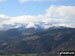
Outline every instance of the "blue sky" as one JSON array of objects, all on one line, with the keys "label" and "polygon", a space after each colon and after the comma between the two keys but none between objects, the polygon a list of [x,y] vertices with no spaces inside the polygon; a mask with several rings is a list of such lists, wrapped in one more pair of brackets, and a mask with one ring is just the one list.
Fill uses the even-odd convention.
[{"label": "blue sky", "polygon": [[60,6],[60,5],[71,6],[75,6],[75,0],[64,0],[50,1],[35,1],[37,2],[31,1],[26,2],[22,3],[18,1],[20,0],[5,0],[4,2],[0,2],[0,14],[3,14],[9,16],[15,16],[28,15],[35,15],[33,16],[37,15],[42,14],[42,15],[46,13],[46,9],[48,9],[51,5],[55,5]]}]

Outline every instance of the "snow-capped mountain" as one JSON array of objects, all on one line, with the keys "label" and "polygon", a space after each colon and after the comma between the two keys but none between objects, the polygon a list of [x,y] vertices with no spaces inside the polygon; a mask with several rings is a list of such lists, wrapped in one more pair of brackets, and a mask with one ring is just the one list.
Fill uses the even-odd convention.
[{"label": "snow-capped mountain", "polygon": [[[16,28],[20,30],[29,29],[29,28],[34,28],[34,29],[62,28],[67,26],[63,26],[61,25],[59,26],[57,25],[56,26],[53,24],[52,23],[43,23],[42,21],[41,23],[33,23],[33,22],[30,22],[26,24],[20,24],[20,23],[17,23],[12,25],[6,25],[6,24],[3,25],[3,28],[2,28],[3,30],[9,30],[9,29],[13,29]],[[62,26],[62,27],[61,26]]]},{"label": "snow-capped mountain", "polygon": [[35,24],[31,22],[28,24],[27,24],[26,28],[35,28],[36,30],[37,26],[35,26]]}]

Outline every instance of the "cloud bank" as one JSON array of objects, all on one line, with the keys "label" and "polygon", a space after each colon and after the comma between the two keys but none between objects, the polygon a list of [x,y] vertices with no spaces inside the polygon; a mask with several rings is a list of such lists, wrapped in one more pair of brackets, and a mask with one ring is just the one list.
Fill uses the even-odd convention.
[{"label": "cloud bank", "polygon": [[40,14],[36,16],[24,15],[23,16],[11,17],[4,15],[0,15],[0,30],[5,29],[3,28],[9,29],[13,28],[14,25],[16,28],[17,28],[21,26],[22,25],[26,25],[30,23],[31,21],[31,23],[40,25],[45,28],[48,28],[52,26],[64,26],[71,27],[75,28],[75,6],[58,6],[52,5],[45,11],[47,12],[43,15],[40,15]]},{"label": "cloud bank", "polygon": [[46,16],[51,18],[60,19],[64,19],[60,21],[64,21],[64,24],[68,25],[68,24],[72,26],[72,24],[74,28],[75,27],[75,23],[74,25],[75,19],[75,13],[74,9],[75,11],[75,6],[55,6],[53,5],[49,7],[46,11]]}]

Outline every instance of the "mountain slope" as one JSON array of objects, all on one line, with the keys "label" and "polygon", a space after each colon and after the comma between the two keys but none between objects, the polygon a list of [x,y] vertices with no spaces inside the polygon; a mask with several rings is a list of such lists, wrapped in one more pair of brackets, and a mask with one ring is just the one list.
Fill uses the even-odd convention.
[{"label": "mountain slope", "polygon": [[[9,43],[12,45],[9,45],[6,41],[0,42],[1,43],[2,43],[0,46],[0,47],[4,49],[0,49],[0,53],[9,54],[14,54],[15,52],[15,54],[19,53],[23,54],[28,53],[37,53],[48,52],[53,53],[51,52],[57,53],[57,51],[62,50],[70,50],[68,49],[74,50],[75,48],[74,49],[75,45],[74,46],[75,42],[75,28],[65,28],[61,29],[51,29],[53,30],[49,29],[45,30],[46,31],[38,32],[30,36],[24,37],[23,35],[23,38],[22,38],[17,42],[16,41],[17,37],[21,38],[20,37],[22,37],[22,34],[21,36],[18,35],[18,37],[17,34],[16,34],[16,38],[14,37],[15,35],[12,36],[11,34],[7,36],[10,36],[10,38],[12,37],[15,38],[14,42],[16,43],[12,44],[12,42]],[[10,41],[12,41],[12,39],[10,39]],[[14,32],[11,33],[15,34]],[[7,37],[8,41],[9,39]]]}]

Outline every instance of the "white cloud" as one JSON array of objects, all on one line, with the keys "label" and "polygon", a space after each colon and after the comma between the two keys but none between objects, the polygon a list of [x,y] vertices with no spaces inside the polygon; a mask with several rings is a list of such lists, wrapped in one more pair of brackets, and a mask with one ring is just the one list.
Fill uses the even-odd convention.
[{"label": "white cloud", "polygon": [[9,19],[11,17],[1,14],[0,17],[0,21]]},{"label": "white cloud", "polygon": [[[46,15],[46,17],[55,18],[54,20],[61,23],[60,24],[60,25],[63,24],[67,26],[70,26],[75,27],[75,23],[74,25],[75,19],[75,6],[59,6],[51,5],[46,11],[45,17]],[[59,21],[57,21],[58,19]],[[62,20],[60,20],[60,19],[61,19]]]},{"label": "white cloud", "polygon": [[65,17],[68,18],[75,18],[75,6],[55,6],[53,5],[49,7],[46,11],[46,13],[47,11],[46,16],[52,17],[63,18]]},{"label": "white cloud", "polygon": [[20,3],[29,2],[33,1],[34,2],[40,2],[51,1],[59,1],[57,0],[19,0]]},{"label": "white cloud", "polygon": [[10,21],[9,19],[9,23],[8,21],[7,24],[14,23],[23,23],[34,22],[34,23],[39,21],[37,17],[38,16],[34,16],[24,15],[24,16],[12,17]]},{"label": "white cloud", "polygon": [[5,0],[0,0],[0,3],[3,2],[7,1]]}]

